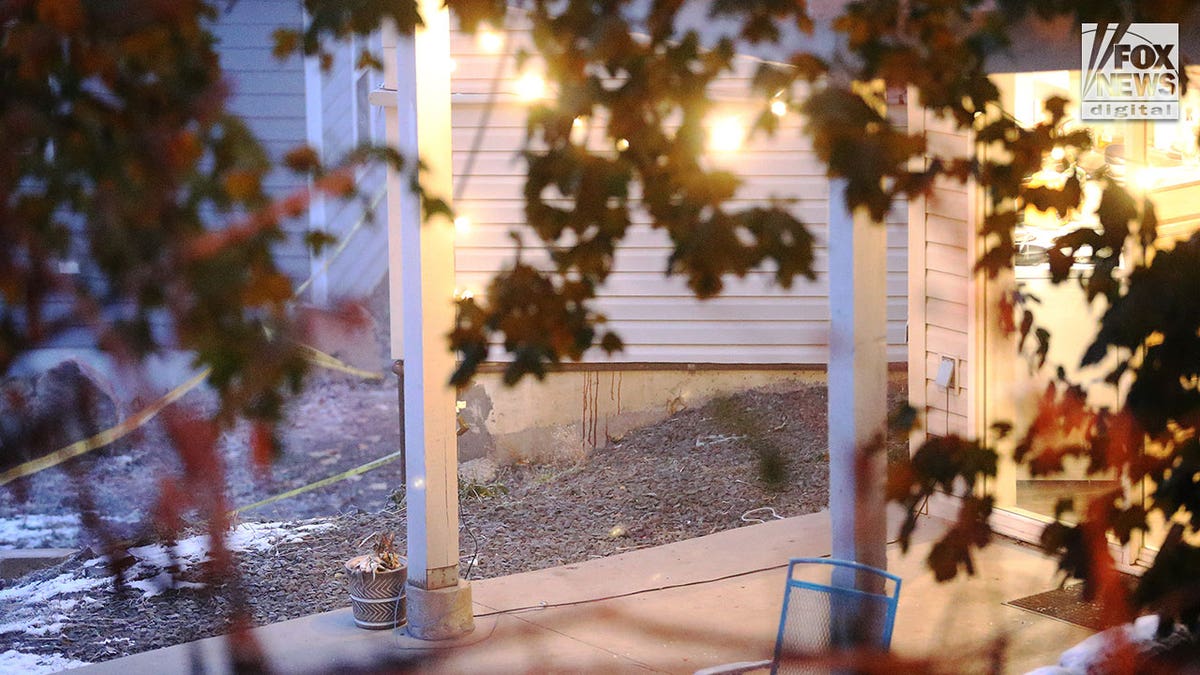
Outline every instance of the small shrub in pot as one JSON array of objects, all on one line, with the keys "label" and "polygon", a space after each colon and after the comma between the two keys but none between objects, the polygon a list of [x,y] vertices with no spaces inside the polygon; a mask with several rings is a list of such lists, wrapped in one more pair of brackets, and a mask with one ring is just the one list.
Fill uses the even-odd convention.
[{"label": "small shrub in pot", "polygon": [[377,537],[374,549],[371,553],[354,557],[345,563],[349,584],[351,604],[356,625],[361,628],[379,630],[400,627],[406,625],[406,605],[405,586],[407,578],[407,568],[406,559],[394,550],[394,535],[387,533]]}]

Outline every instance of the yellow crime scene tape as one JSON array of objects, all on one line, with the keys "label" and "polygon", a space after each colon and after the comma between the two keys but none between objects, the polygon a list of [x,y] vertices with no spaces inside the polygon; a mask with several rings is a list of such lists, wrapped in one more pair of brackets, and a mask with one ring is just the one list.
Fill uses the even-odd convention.
[{"label": "yellow crime scene tape", "polygon": [[0,473],[0,486],[22,477],[28,476],[114,442],[147,423],[167,406],[174,402],[206,380],[210,371],[206,369],[172,390],[149,406],[143,409],[111,428],[105,430],[89,438],[77,441],[51,453],[12,468]]},{"label": "yellow crime scene tape", "polygon": [[[114,426],[86,439],[74,442],[53,452],[0,473],[0,486],[60,464],[66,461],[117,441],[150,421],[162,410],[198,386],[207,379],[211,369],[205,369],[190,379],[173,389],[155,402]],[[384,374],[354,367],[331,355],[303,343],[296,343],[308,362],[316,366],[338,371],[369,381],[383,381]],[[397,452],[342,473],[238,509],[233,514],[261,506],[365,472],[393,461],[403,455]],[[344,251],[348,242],[368,220],[363,216],[341,240],[331,256],[327,256],[321,271],[327,270],[333,260]],[[297,288],[293,295],[301,294],[313,281],[314,274]],[[382,190],[373,198],[370,208],[375,208],[387,192]]]},{"label": "yellow crime scene tape", "polygon": [[358,475],[365,473],[403,457],[403,451],[397,451],[341,473],[304,485],[233,510],[229,515],[235,515],[301,494]]},{"label": "yellow crime scene tape", "polygon": [[[31,475],[117,441],[147,423],[166,407],[205,381],[210,373],[210,369],[205,369],[190,379],[178,386],[150,405],[112,427],[89,438],[74,442],[53,452],[0,473],[0,487],[17,479]],[[307,360],[314,365],[347,373],[372,381],[382,381],[385,376],[381,373],[368,371],[351,366],[333,356],[307,345],[298,344]]]},{"label": "yellow crime scene tape", "polygon": [[382,381],[384,377],[383,373],[360,369],[345,363],[335,357],[303,343],[298,343],[299,348],[309,362],[318,366],[346,373],[369,381]]}]

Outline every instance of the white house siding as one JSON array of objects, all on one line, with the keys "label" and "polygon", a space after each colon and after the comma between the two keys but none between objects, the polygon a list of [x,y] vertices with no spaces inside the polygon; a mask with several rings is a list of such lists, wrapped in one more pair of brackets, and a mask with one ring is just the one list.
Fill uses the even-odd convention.
[{"label": "white house siding", "polygon": [[[293,21],[298,25],[301,17],[299,5],[288,0],[246,0],[234,4],[231,10],[221,14],[211,28],[218,40],[216,49],[232,86],[230,109],[245,118],[272,156],[278,158],[289,148],[303,142],[305,118],[303,81],[298,59],[280,63],[271,56],[270,34],[275,28]],[[289,241],[278,250],[282,268],[294,278],[301,279],[307,277],[308,257],[297,237]],[[95,346],[92,331],[80,325],[64,331],[47,343],[44,347],[89,349]],[[268,176],[266,186],[271,195],[282,195],[303,184],[280,171]],[[58,319],[72,312],[72,304],[68,300],[53,299],[47,304],[46,319]],[[152,328],[161,341],[170,342],[170,322],[159,312],[152,317]],[[129,308],[109,308],[109,318],[114,318]],[[215,214],[206,214],[212,217],[214,226],[222,226]]]},{"label": "white house siding", "polygon": [[[968,430],[968,394],[971,350],[970,345],[969,317],[974,305],[970,300],[973,233],[968,225],[975,201],[971,194],[973,186],[939,179],[929,196],[911,202],[909,222],[911,247],[909,264],[908,295],[914,301],[909,336],[909,398],[925,414],[924,431],[932,435],[966,434]],[[911,131],[924,131],[930,155],[948,157],[965,156],[972,150],[968,135],[954,129],[952,122],[939,119],[910,99],[908,108]],[[955,384],[947,389],[940,388],[934,381],[943,355],[955,359]]]},{"label": "white house siding", "polygon": [[[303,21],[301,5],[293,0],[242,0],[232,4],[222,12],[212,27],[218,42],[216,48],[232,89],[230,109],[245,119],[273,159],[279,160],[288,150],[304,143],[306,138],[305,84],[302,59],[296,58],[280,61],[272,55],[272,32],[281,27],[301,28]],[[280,265],[293,279],[304,280],[309,274],[309,257],[301,238],[308,224],[304,218],[284,223],[291,237],[277,249]],[[292,193],[304,186],[304,179],[283,171],[275,171],[266,179],[265,186],[270,195],[277,197]]]},{"label": "white house siding", "polygon": [[[772,286],[772,270],[755,271],[743,279],[730,278],[720,299],[695,300],[682,279],[663,276],[669,249],[666,234],[650,229],[644,216],[629,234],[598,304],[627,346],[610,360],[619,362],[757,364],[826,364],[829,323],[826,240],[829,191],[822,167],[800,129],[802,123],[793,114],[774,138],[758,138],[720,162],[746,179],[734,207],[749,207],[774,196],[797,199],[793,210],[817,236],[816,281],[798,279],[790,291]],[[454,34],[451,47],[456,64],[453,85],[453,148],[456,183],[463,182],[455,210],[471,220],[470,230],[458,233],[456,262],[458,287],[477,293],[513,256],[516,249],[508,232],[523,225],[524,162],[518,155],[525,138],[525,105],[514,97],[515,62],[509,57],[473,161],[470,157],[486,115],[500,56],[484,53],[472,36]],[[902,208],[888,218],[889,249],[888,284],[889,353],[893,361],[905,360],[905,324],[907,316],[907,257],[906,210]],[[747,101],[754,61],[739,58],[739,74],[725,77],[718,85],[719,114],[739,114],[748,123],[757,112]],[[602,363],[611,359],[599,352],[587,360]],[[516,44],[528,37],[515,31],[509,39]],[[537,237],[522,231],[522,239],[532,245]],[[599,143],[599,128],[591,136]]]},{"label": "white house siding", "polygon": [[[387,240],[385,202],[381,197],[386,172],[382,166],[374,166],[357,172],[357,183],[363,199],[345,200],[326,199],[317,226],[322,226],[340,242],[336,247],[314,260],[313,275],[326,274],[323,297],[315,297],[320,302],[341,298],[357,298],[369,294],[383,278],[387,270]],[[382,113],[371,108],[365,97],[383,79],[379,73],[357,68],[357,44],[346,43],[335,46],[331,68],[319,76],[319,82],[310,82],[310,86],[319,87],[319,144],[324,162],[339,162],[348,152],[365,143],[382,141]],[[378,56],[382,50],[376,34],[362,45]],[[363,200],[376,206],[373,222],[368,216]],[[364,128],[360,128],[359,114],[368,121]],[[359,77],[366,77],[360,87]]]}]

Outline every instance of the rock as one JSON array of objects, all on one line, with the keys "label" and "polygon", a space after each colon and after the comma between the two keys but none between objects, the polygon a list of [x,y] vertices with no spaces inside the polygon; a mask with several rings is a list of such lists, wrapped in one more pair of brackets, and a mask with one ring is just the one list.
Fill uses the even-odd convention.
[{"label": "rock", "polygon": [[460,463],[458,470],[459,479],[468,484],[483,485],[494,482],[498,474],[498,464],[487,456]]},{"label": "rock", "polygon": [[[68,359],[34,377],[11,377],[0,383],[0,467],[9,467],[47,454],[76,441],[88,438],[119,423],[119,412],[109,385],[97,372],[77,361]],[[125,452],[128,444],[114,443],[107,451]]]}]

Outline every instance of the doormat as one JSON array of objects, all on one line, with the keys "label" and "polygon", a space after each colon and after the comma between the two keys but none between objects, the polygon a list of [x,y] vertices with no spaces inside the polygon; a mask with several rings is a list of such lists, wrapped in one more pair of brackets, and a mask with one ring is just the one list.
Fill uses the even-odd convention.
[{"label": "doormat", "polygon": [[[1004,604],[1036,613],[1096,631],[1104,630],[1100,602],[1087,601],[1083,599],[1083,584],[1080,582],[1060,588],[1009,601]],[[1133,588],[1134,576],[1125,580],[1129,588]]]}]

